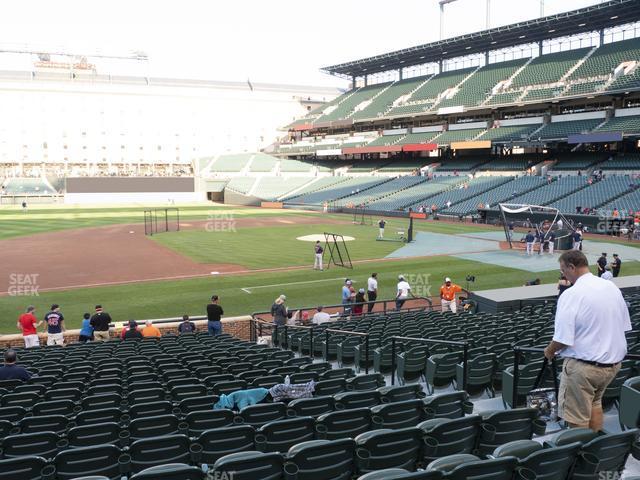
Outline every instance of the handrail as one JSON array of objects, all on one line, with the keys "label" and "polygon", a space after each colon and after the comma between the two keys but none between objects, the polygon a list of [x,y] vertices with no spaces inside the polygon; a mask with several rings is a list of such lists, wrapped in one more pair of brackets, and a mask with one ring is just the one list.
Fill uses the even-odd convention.
[{"label": "handrail", "polygon": [[[512,403],[512,408],[517,408],[518,404],[518,393],[520,357],[520,353],[526,352],[533,353],[544,353],[545,349],[538,347],[528,347],[514,346],[513,349],[514,354],[513,371]],[[640,354],[626,354],[623,360],[640,360]],[[555,363],[555,357],[554,358],[554,365]]]},{"label": "handrail", "polygon": [[467,377],[468,373],[467,371],[469,351],[469,343],[465,341],[451,341],[435,339],[397,336],[393,336],[391,339],[391,384],[395,386],[396,364],[396,340],[409,341],[417,341],[425,343],[459,346],[463,346],[463,372],[462,389],[466,391],[467,383]]},{"label": "handrail", "polygon": [[[357,336],[364,337],[365,351],[365,374],[369,373],[369,332],[357,332],[328,328],[330,329],[325,329],[325,360],[328,361],[329,359],[329,333],[336,333],[352,335]],[[362,339],[359,343],[362,344]]]},{"label": "handrail", "polygon": [[[389,311],[396,311],[395,306],[396,298],[391,299],[377,300],[372,302],[368,301],[355,303],[341,304],[323,305],[323,309],[338,309],[351,308],[355,306],[364,306],[381,304],[383,307],[382,313],[386,313]],[[416,300],[421,300],[427,303],[427,306],[408,307],[404,307],[398,310],[402,312],[423,311],[433,311],[433,302],[430,297],[417,296],[407,300],[407,301]],[[315,310],[317,309],[317,305],[310,307],[289,308],[290,311],[304,311]],[[251,317],[255,319],[257,316],[271,315],[271,311],[259,311],[251,313]],[[360,318],[364,318],[368,315],[380,314],[381,312],[364,312],[356,317]],[[392,309],[387,308],[388,303],[392,303],[395,307]],[[338,316],[345,316],[343,313]]]}]

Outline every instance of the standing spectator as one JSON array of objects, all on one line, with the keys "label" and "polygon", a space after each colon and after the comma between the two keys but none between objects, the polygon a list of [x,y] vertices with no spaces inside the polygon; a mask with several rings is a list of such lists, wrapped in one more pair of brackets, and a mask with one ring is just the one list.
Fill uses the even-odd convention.
[{"label": "standing spectator", "polygon": [[315,255],[314,266],[314,270],[318,269],[318,270],[322,271],[323,269],[323,248],[321,245],[319,240],[317,240],[314,249]]},{"label": "standing spectator", "polygon": [[60,308],[58,304],[53,304],[51,307],[51,311],[44,316],[44,321],[47,326],[47,345],[64,345],[64,337],[63,332],[67,330],[64,325],[64,316],[60,312]]},{"label": "standing spectator", "polygon": [[611,267],[609,265],[605,265],[605,270],[601,276],[602,279],[607,280],[613,280],[613,275],[611,271]]},{"label": "standing spectator", "polygon": [[611,267],[612,271],[613,277],[618,277],[620,273],[621,265],[621,260],[618,254],[614,253],[613,255],[613,259]]},{"label": "standing spectator", "polygon": [[509,241],[511,241],[513,240],[514,230],[514,222],[510,221],[508,225],[508,233]]},{"label": "standing spectator", "polygon": [[449,310],[454,313],[457,313],[457,308],[456,293],[459,293],[463,291],[462,287],[456,284],[453,284],[450,278],[446,276],[445,282],[440,289],[440,294],[442,309],[443,312]]},{"label": "standing spectator", "polygon": [[396,299],[396,310],[399,311],[402,307],[410,295],[413,298],[415,298],[410,286],[403,275],[399,275],[398,279]]},{"label": "standing spectator", "polygon": [[571,284],[564,275],[561,275],[559,279],[557,287],[558,291],[558,297],[560,297],[563,293],[565,291],[572,286],[571,285]]},{"label": "standing spectator", "polygon": [[142,339],[143,337],[142,333],[138,330],[138,326],[136,321],[134,320],[130,320],[129,323],[128,328],[125,333],[123,338],[125,339],[123,340],[131,340]]},{"label": "standing spectator", "polygon": [[271,308],[271,314],[273,317],[273,323],[276,325],[281,326],[286,324],[289,317],[289,313],[285,305],[286,297],[285,295],[281,295],[277,298],[276,298]]},{"label": "standing spectator", "polygon": [[368,314],[372,311],[374,307],[374,302],[376,301],[377,297],[378,288],[377,273],[373,272],[367,281],[367,297],[369,302],[368,307]]},{"label": "standing spectator", "polygon": [[606,259],[607,253],[603,252],[597,261],[597,271],[598,277],[602,277],[603,274],[607,265],[607,257]]},{"label": "standing spectator", "polygon": [[178,333],[181,334],[193,333],[196,331],[196,327],[194,323],[192,322],[187,314],[185,314],[182,318],[182,322],[179,324],[178,329]]},{"label": "standing spectator", "polygon": [[21,314],[17,323],[17,328],[22,331],[25,348],[31,348],[40,346],[37,329],[43,322],[38,322],[35,316],[35,307],[31,305],[26,308],[26,313]]},{"label": "standing spectator", "polygon": [[548,249],[549,253],[553,255],[554,251],[556,234],[553,230],[549,230],[548,237],[547,236],[548,242]]},{"label": "standing spectator", "polygon": [[317,311],[312,318],[311,323],[317,325],[324,323],[329,322],[331,318],[329,314],[323,311],[323,306],[317,306]]},{"label": "standing spectator", "polygon": [[104,312],[102,306],[98,304],[95,307],[95,311],[94,315],[90,318],[90,324],[94,330],[94,336],[96,341],[108,341],[110,337],[109,331],[109,327],[112,321],[110,315],[106,312]]},{"label": "standing spectator", "polygon": [[161,337],[161,333],[159,329],[152,324],[154,323],[150,320],[146,320],[145,326],[142,330],[142,334],[144,338],[151,337]]},{"label": "standing spectator", "polygon": [[19,380],[26,381],[31,378],[32,374],[23,367],[16,365],[17,359],[17,355],[16,351],[12,349],[7,349],[4,354],[4,365],[0,369],[0,380]]},{"label": "standing spectator", "polygon": [[224,313],[223,309],[219,304],[219,296],[214,294],[211,298],[211,303],[207,305],[207,317],[208,321],[207,326],[209,335],[214,336],[220,335],[222,333],[222,329],[221,318]]},{"label": "standing spectator", "polygon": [[558,230],[562,230],[563,228],[563,223],[562,219],[558,219],[557,223],[556,221],[557,228]]},{"label": "standing spectator", "polygon": [[582,234],[580,230],[576,230],[573,234],[573,250],[581,250],[582,248]]},{"label": "standing spectator", "polygon": [[533,253],[533,249],[535,240],[535,236],[532,234],[531,230],[529,230],[525,237],[526,247],[526,253],[527,255],[531,255]]},{"label": "standing spectator", "polygon": [[366,301],[365,296],[365,292],[364,288],[362,288],[358,290],[358,292],[355,297],[355,300],[353,308],[353,314],[356,315],[362,315],[364,308],[364,304]]},{"label": "standing spectator", "polygon": [[90,319],[91,315],[88,313],[84,313],[81,328],[79,334],[79,342],[85,343],[94,339],[94,330],[90,323]]},{"label": "standing spectator", "polygon": [[385,238],[384,237],[384,232],[386,224],[386,222],[384,219],[380,219],[378,223],[379,230],[379,234],[378,238],[381,239]]},{"label": "standing spectator", "polygon": [[550,360],[558,353],[564,358],[564,362],[558,397],[558,414],[572,427],[587,427],[598,433],[603,427],[602,397],[606,388],[615,377],[627,352],[626,331],[631,330],[629,312],[625,301],[618,287],[612,282],[603,280],[590,273],[587,259],[582,252],[568,251],[561,255],[559,262],[561,271],[573,285],[558,298],[553,339],[544,351],[545,357]]},{"label": "standing spectator", "polygon": [[352,280],[346,279],[341,292],[341,302],[344,308],[343,315],[349,315],[351,312],[351,307],[352,299],[351,295],[352,285]]}]

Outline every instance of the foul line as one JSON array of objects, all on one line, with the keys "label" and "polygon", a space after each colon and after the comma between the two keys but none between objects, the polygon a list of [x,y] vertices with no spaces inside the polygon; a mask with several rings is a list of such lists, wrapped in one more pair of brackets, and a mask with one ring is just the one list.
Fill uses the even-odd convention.
[{"label": "foul line", "polygon": [[268,285],[264,285],[252,287],[246,287],[240,289],[248,294],[251,294],[251,290],[281,286],[297,285],[301,284],[318,283],[330,281],[342,280],[345,277],[336,277],[338,278],[321,279],[317,280],[305,281],[294,282],[274,284]]}]

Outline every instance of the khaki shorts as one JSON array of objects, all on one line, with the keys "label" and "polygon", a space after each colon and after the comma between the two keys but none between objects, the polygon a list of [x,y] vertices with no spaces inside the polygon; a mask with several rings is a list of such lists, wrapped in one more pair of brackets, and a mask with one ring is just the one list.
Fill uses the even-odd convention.
[{"label": "khaki shorts", "polygon": [[40,346],[39,337],[37,334],[32,334],[30,335],[26,335],[23,337],[25,345],[25,348],[31,348]]},{"label": "khaki shorts", "polygon": [[49,333],[48,335],[47,333],[47,344],[48,346],[57,345],[64,345],[64,337],[63,333],[59,333],[53,334]]},{"label": "khaki shorts", "polygon": [[600,367],[569,358],[564,360],[563,367],[559,388],[558,403],[558,415],[570,424],[588,426],[591,418],[592,408],[600,407],[603,394],[606,388],[616,376],[621,367],[620,363],[610,367]]},{"label": "khaki shorts", "polygon": [[107,341],[110,339],[110,335],[109,331],[94,331],[94,337],[95,341]]}]

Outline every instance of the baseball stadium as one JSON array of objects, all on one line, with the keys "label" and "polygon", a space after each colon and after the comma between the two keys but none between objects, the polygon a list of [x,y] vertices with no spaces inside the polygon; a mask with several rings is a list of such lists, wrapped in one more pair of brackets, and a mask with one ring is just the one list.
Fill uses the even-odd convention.
[{"label": "baseball stadium", "polygon": [[472,0],[429,0],[440,12],[440,39],[318,68],[334,82],[323,86],[258,81],[201,80],[145,74],[149,56],[141,51],[125,54],[0,43],[0,350],[0,480],[401,480],[640,480],[640,0],[587,1],[582,8],[545,15],[543,0],[537,18],[491,26],[492,1],[485,0],[486,28],[447,37],[447,10]]}]

